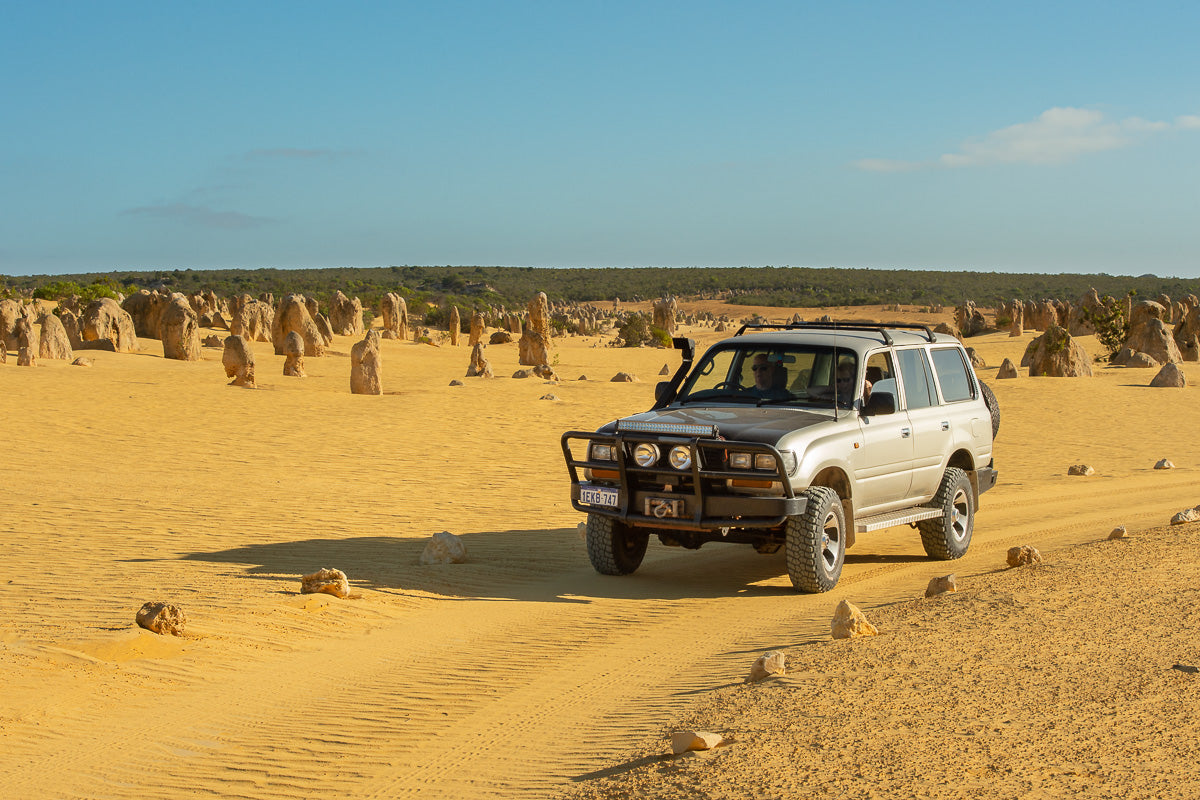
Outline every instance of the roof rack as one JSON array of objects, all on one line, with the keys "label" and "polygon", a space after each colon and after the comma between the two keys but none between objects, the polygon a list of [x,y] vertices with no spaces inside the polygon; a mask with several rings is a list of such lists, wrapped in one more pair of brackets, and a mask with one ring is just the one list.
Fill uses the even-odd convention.
[{"label": "roof rack", "polygon": [[776,323],[761,323],[745,324],[733,335],[740,336],[748,330],[785,330],[808,329],[829,329],[876,332],[880,334],[887,345],[892,345],[893,341],[886,331],[891,330],[910,329],[924,332],[929,342],[935,342],[935,334],[927,325],[902,323],[872,325],[807,322]]}]

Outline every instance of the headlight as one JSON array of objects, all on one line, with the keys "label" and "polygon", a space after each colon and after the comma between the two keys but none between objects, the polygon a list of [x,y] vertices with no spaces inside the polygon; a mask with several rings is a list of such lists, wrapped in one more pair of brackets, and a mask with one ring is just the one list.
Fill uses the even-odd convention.
[{"label": "headlight", "polygon": [[776,471],[776,460],[774,456],[769,454],[756,454],[754,460],[754,467],[758,470],[767,470]]},{"label": "headlight", "polygon": [[656,445],[651,443],[642,443],[637,445],[634,451],[634,459],[639,466],[646,467],[650,467],[657,463],[660,455],[660,451]]},{"label": "headlight", "polygon": [[731,468],[738,469],[750,469],[753,460],[751,453],[744,453],[734,452],[729,454],[729,464]]},{"label": "headlight", "polygon": [[616,461],[615,446],[608,444],[602,444],[594,443],[590,445],[589,461]]},{"label": "headlight", "polygon": [[692,460],[690,448],[685,446],[676,446],[669,452],[669,459],[672,466],[677,469],[682,470],[690,469],[692,465]]}]

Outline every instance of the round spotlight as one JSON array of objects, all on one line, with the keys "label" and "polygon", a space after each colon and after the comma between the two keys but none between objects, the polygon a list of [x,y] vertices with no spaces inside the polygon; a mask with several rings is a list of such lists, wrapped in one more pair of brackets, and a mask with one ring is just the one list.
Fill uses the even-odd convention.
[{"label": "round spotlight", "polygon": [[634,451],[634,458],[637,464],[643,467],[650,467],[657,463],[660,455],[660,451],[656,445],[652,443],[642,443],[637,445]]},{"label": "round spotlight", "polygon": [[677,469],[682,470],[690,469],[692,465],[692,460],[690,448],[685,446],[677,446],[672,448],[669,454],[669,459],[672,466]]}]

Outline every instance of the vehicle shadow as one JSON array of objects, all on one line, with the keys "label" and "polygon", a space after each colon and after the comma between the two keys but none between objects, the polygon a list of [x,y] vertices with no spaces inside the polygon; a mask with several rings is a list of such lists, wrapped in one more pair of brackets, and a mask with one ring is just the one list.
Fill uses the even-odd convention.
[{"label": "vehicle shadow", "polygon": [[419,560],[428,540],[383,536],[343,538],[313,538],[181,554],[178,559],[242,566],[242,578],[274,582],[296,578],[282,593],[293,594],[299,591],[298,577],[328,567],[345,571],[353,587],[395,594],[434,594],[445,600],[479,599],[560,602],[588,602],[594,598],[676,600],[714,597],[792,595],[782,553],[763,557],[747,546],[713,544],[698,552],[662,546],[653,537],[644,563],[632,576],[601,576],[591,568],[579,531],[570,529],[492,531],[460,534],[469,558],[462,564],[422,565]]}]

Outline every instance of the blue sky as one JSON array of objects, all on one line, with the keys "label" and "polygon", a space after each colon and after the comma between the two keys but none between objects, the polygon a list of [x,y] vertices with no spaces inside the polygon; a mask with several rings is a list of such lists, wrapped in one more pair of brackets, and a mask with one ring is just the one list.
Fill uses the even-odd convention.
[{"label": "blue sky", "polygon": [[0,0],[0,274],[152,269],[424,265],[610,266],[839,266],[1027,272],[1098,272],[1200,278],[1200,3],[394,2],[26,3]]}]

